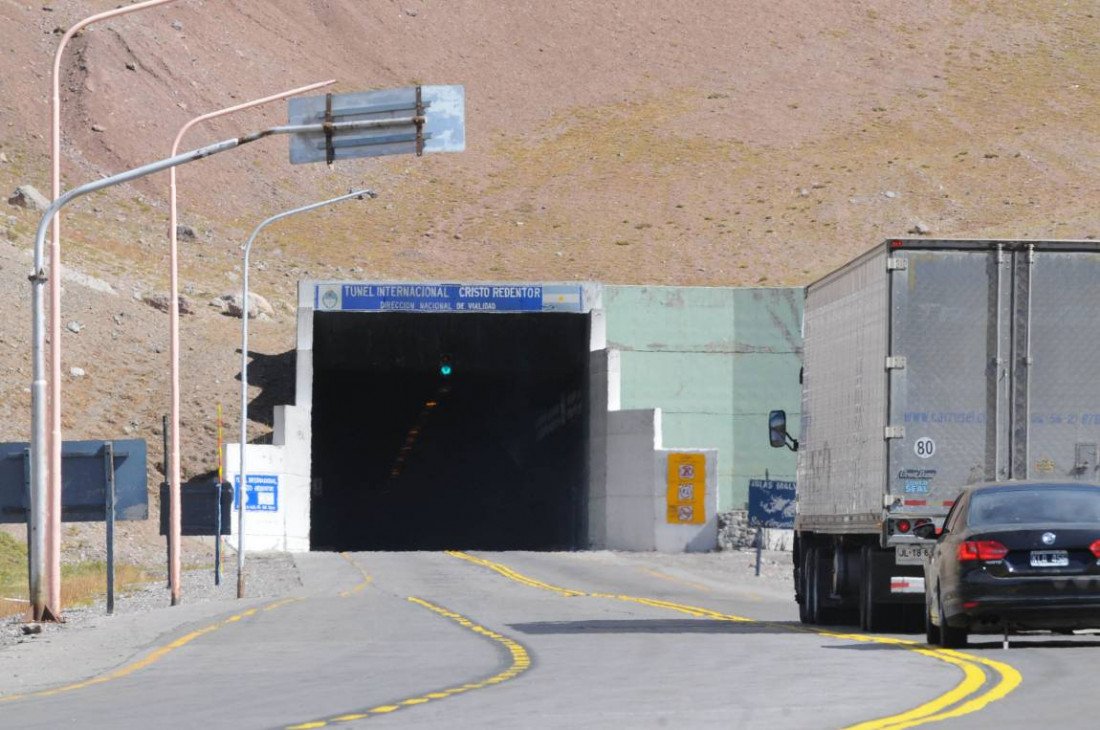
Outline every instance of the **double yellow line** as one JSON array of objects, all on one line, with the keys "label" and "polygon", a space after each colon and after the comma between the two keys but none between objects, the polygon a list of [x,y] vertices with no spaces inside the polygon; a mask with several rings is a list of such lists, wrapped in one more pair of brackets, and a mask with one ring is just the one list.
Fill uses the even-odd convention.
[{"label": "double yellow line", "polygon": [[366,572],[359,564],[355,562],[347,552],[341,552],[340,555],[349,563],[356,568],[363,577],[362,581],[351,588],[340,593],[340,597],[345,598],[362,591],[373,581],[373,577]]},{"label": "double yellow line", "polygon": [[[1023,681],[1020,673],[1008,664],[957,651],[929,647],[916,641],[851,633],[839,633],[826,630],[761,621],[674,602],[623,595],[579,591],[552,585],[521,574],[505,565],[458,551],[447,551],[451,556],[486,567],[505,577],[525,585],[570,597],[585,597],[611,599],[640,604],[712,620],[747,623],[795,632],[812,633],[829,638],[889,645],[933,658],[958,668],[963,672],[963,679],[956,687],[934,699],[908,711],[851,726],[848,730],[898,730],[966,715],[977,711],[1012,692]],[[994,683],[989,685],[986,669]]]},{"label": "double yellow line", "polygon": [[504,647],[511,657],[510,665],[503,671],[481,680],[415,696],[391,703],[289,726],[284,730],[314,730],[330,725],[367,719],[373,716],[389,714],[405,708],[419,705],[502,683],[516,677],[529,669],[531,665],[531,658],[525,647],[508,637],[488,629],[457,613],[417,597],[407,597],[408,601],[432,611]]}]

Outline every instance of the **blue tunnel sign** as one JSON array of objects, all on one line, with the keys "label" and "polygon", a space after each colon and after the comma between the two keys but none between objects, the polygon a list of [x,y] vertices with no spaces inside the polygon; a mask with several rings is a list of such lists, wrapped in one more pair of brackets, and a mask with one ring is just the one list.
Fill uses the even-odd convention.
[{"label": "blue tunnel sign", "polygon": [[582,287],[578,285],[558,284],[455,284],[416,283],[320,284],[316,286],[314,306],[319,311],[465,312],[529,312],[552,311],[581,312],[584,304]]}]

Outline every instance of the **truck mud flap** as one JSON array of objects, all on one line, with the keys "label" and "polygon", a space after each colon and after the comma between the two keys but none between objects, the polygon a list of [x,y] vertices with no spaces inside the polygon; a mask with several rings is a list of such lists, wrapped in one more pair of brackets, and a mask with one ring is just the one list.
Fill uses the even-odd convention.
[{"label": "truck mud flap", "polygon": [[890,583],[890,591],[892,595],[905,594],[918,594],[923,596],[925,592],[925,580],[923,576],[919,577],[909,576],[891,576]]}]

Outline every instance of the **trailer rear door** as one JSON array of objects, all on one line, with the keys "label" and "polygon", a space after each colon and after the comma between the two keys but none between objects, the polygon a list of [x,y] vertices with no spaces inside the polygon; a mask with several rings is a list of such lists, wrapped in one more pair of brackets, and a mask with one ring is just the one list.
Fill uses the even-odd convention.
[{"label": "trailer rear door", "polygon": [[890,393],[886,440],[889,457],[888,498],[905,512],[943,514],[963,485],[1008,476],[1009,456],[1008,424],[1011,329],[1011,256],[993,246],[968,250],[894,250],[890,269],[891,315],[890,354],[887,363]]},{"label": "trailer rear door", "polygon": [[1031,269],[1026,274],[1017,267],[1017,277],[1029,279],[1028,295],[1016,308],[1021,321],[1016,330],[1027,334],[1026,348],[1020,346],[1014,398],[1016,409],[1026,409],[1027,421],[1015,429],[1014,470],[1017,478],[1096,481],[1099,477],[1097,458],[1100,427],[1100,254],[1083,251],[1058,252],[1040,248],[1029,256],[1025,251],[1016,255]]}]

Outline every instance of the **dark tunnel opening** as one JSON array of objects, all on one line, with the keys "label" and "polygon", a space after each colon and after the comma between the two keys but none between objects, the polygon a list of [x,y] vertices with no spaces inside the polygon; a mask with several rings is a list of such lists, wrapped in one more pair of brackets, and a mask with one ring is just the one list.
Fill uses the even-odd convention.
[{"label": "dark tunnel opening", "polygon": [[490,314],[486,313],[371,313],[324,312],[314,314],[312,445],[311,545],[313,550],[428,550],[451,549],[526,550],[572,549],[584,546],[586,534],[589,316],[567,313]]}]

